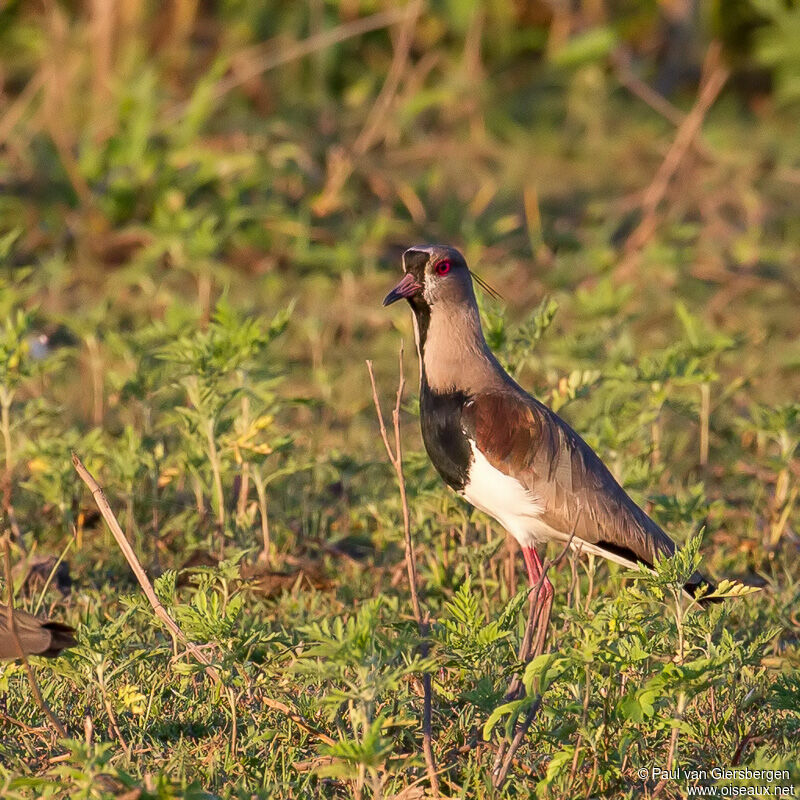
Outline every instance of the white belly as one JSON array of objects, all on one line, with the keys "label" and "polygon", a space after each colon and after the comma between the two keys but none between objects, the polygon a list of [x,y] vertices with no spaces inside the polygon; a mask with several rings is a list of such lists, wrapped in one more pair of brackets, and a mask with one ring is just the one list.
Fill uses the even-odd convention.
[{"label": "white belly", "polygon": [[571,544],[571,549],[599,556],[628,567],[636,566],[629,559],[601,548],[594,544],[572,536],[570,531],[556,530],[541,519],[542,507],[534,495],[518,481],[492,466],[482,453],[470,442],[474,460],[470,467],[470,479],[460,494],[470,503],[499,522],[524,547],[533,547],[537,544],[552,541]]},{"label": "white belly", "polygon": [[460,494],[470,503],[495,519],[525,547],[532,547],[538,542],[546,541],[554,537],[548,533],[551,529],[540,520],[542,508],[535,498],[520,482],[496,469],[477,448],[474,442],[470,442],[474,461],[470,464],[469,480]]}]

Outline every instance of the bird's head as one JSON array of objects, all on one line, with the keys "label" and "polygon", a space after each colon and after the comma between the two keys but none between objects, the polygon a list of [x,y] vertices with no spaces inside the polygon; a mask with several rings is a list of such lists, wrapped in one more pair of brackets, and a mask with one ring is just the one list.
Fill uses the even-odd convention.
[{"label": "bird's head", "polygon": [[404,276],[394,289],[384,298],[383,305],[387,306],[403,298],[407,299],[415,312],[432,309],[437,306],[475,304],[475,298],[470,271],[462,254],[454,248],[441,245],[424,245],[411,247],[403,255]]},{"label": "bird's head", "polygon": [[454,248],[441,245],[424,245],[410,248],[403,255],[404,276],[384,300],[382,305],[387,306],[402,298],[408,300],[414,315],[414,333],[420,360],[421,378],[433,392],[458,391],[472,392],[497,383],[496,370],[502,371],[490,351],[483,335],[472,279],[495,297],[500,296],[469,269],[462,254]]}]

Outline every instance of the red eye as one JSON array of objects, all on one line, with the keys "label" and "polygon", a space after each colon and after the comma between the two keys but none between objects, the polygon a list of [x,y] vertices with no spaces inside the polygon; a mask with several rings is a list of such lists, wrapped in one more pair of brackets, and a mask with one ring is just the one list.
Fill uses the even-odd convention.
[{"label": "red eye", "polygon": [[447,274],[450,270],[452,265],[450,259],[443,259],[436,264],[435,269],[438,275],[442,276]]}]

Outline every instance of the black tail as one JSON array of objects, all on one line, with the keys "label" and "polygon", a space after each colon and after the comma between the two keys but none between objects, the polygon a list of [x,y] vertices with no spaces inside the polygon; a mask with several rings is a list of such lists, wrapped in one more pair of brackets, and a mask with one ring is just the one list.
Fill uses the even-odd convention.
[{"label": "black tail", "polygon": [[75,629],[68,625],[57,622],[50,621],[43,623],[42,628],[48,630],[51,635],[50,646],[39,655],[47,657],[55,657],[63,650],[79,644],[75,638]]},{"label": "black tail", "polygon": [[698,595],[706,595],[710,594],[716,590],[717,585],[696,571],[687,582],[684,587],[685,592],[696,600],[701,607],[706,608],[713,604],[722,602],[722,598],[714,597],[708,598],[704,596],[698,598]]}]

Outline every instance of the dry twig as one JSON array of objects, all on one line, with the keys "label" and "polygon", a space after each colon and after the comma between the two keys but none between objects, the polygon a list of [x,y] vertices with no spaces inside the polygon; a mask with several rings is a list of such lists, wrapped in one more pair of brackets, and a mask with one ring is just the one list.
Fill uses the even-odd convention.
[{"label": "dry twig", "polygon": [[612,54],[611,60],[617,80],[635,96],[641,100],[671,123],[677,127],[685,121],[686,115],[683,111],[674,105],[665,97],[642,80],[633,72],[630,66],[630,53],[626,50],[621,48]]},{"label": "dry twig", "polygon": [[[74,452],[72,458],[73,464],[79,475],[90,490],[100,512],[107,524],[157,616],[163,621],[171,635],[183,644],[196,660],[205,666],[207,674],[226,692],[230,704],[232,725],[231,752],[235,754],[236,746],[237,722],[235,711],[236,706],[233,690],[225,685],[217,669],[212,666],[210,660],[198,646],[189,640],[158,599],[147,576],[130,544],[127,540],[108,502],[102,489]],[[334,744],[334,740],[311,725],[287,706],[279,701],[268,698],[262,698],[263,704],[283,714],[304,730],[327,744]]]},{"label": "dry twig", "polygon": [[[401,343],[399,354],[399,379],[395,405],[392,414],[394,434],[394,448],[391,447],[379,400],[371,360],[366,361],[372,389],[372,394],[384,446],[397,478],[403,513],[406,564],[413,610],[423,642],[421,648],[423,658],[427,653],[427,643],[425,639],[429,630],[429,619],[427,612],[423,614],[418,593],[414,549],[410,528],[410,517],[403,470],[399,417],[402,397],[405,385],[403,366],[403,347]],[[436,766],[432,746],[431,718],[432,714],[432,689],[430,672],[422,674],[423,692],[423,749],[430,786],[434,797],[439,797],[439,787]]]},{"label": "dry twig", "polygon": [[324,215],[332,210],[337,202],[336,198],[353,171],[355,160],[368,152],[382,137],[387,115],[394,101],[402,78],[407,69],[410,51],[417,20],[422,10],[423,0],[413,0],[404,8],[402,24],[398,34],[393,57],[386,79],[376,100],[372,106],[362,129],[352,146],[350,153],[346,153],[340,149],[333,151],[329,163],[329,170],[326,184],[320,196],[314,204],[313,209],[318,215]]},{"label": "dry twig", "polygon": [[190,641],[166,610],[156,595],[151,583],[110,507],[103,490],[83,464],[77,455],[73,451],[72,460],[75,469],[89,489],[98,508],[145,594],[155,613],[163,622],[172,636],[186,647],[197,661],[205,666],[208,673],[214,680],[221,683],[220,675],[208,658],[197,645]]},{"label": "dry twig", "polygon": [[[336,27],[291,44],[270,42],[266,52],[260,52],[245,66],[233,75],[220,80],[211,93],[211,98],[215,103],[232,90],[265,72],[311,54],[372,31],[391,26],[404,18],[407,10],[400,8],[380,12]],[[179,120],[190,106],[190,102],[186,101],[176,105],[165,113],[165,122],[172,123]]]},{"label": "dry twig", "polygon": [[6,107],[0,119],[0,144],[4,144],[16,126],[23,118],[34,100],[46,82],[45,69],[39,69],[29,80],[15,100]]},{"label": "dry twig", "polygon": [[265,706],[281,713],[303,730],[329,746],[336,744],[336,740],[311,725],[297,713],[293,711],[284,703],[262,695],[258,700]]},{"label": "dry twig", "polygon": [[662,163],[644,194],[641,205],[643,217],[626,242],[622,261],[615,271],[615,276],[618,280],[628,278],[636,266],[641,249],[655,232],[657,224],[657,211],[676,172],[699,133],[705,117],[727,80],[730,71],[721,63],[719,43],[714,42],[710,47],[705,61],[700,91],[692,109],[684,118]]}]

